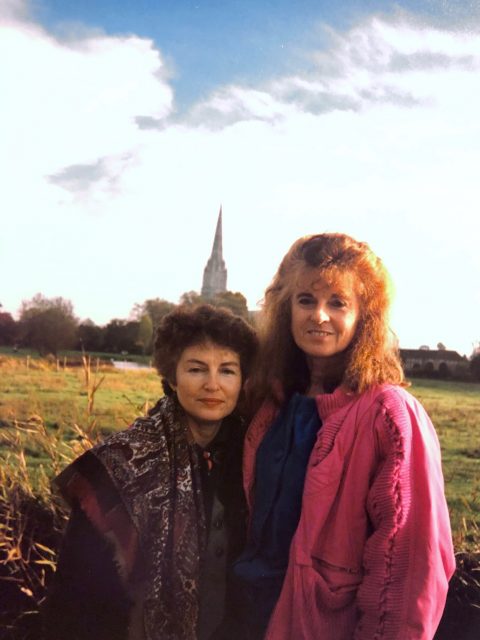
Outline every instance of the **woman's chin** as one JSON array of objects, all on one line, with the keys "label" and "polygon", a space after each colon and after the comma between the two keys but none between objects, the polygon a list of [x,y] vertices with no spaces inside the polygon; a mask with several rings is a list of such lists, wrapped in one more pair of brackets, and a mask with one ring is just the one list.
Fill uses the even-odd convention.
[{"label": "woman's chin", "polygon": [[223,419],[231,413],[231,411],[219,410],[214,410],[210,409],[192,413],[188,413],[189,419],[193,421],[198,427],[202,428],[207,428],[211,426],[215,426],[219,424]]}]

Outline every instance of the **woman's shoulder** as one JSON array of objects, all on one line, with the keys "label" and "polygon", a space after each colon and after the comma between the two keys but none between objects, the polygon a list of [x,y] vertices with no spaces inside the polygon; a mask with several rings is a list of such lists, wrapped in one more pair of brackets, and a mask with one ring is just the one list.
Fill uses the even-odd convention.
[{"label": "woman's shoulder", "polygon": [[385,384],[378,387],[375,397],[376,402],[392,414],[398,413],[403,414],[406,412],[413,415],[426,415],[426,411],[420,401],[410,392],[403,386],[391,384]]},{"label": "woman's shoulder", "polygon": [[170,400],[162,398],[146,416],[137,417],[128,428],[110,434],[71,462],[54,480],[54,484],[58,486],[65,483],[65,479],[70,479],[76,472],[88,477],[95,477],[99,474],[96,470],[100,465],[108,468],[113,456],[116,460],[131,458],[132,452],[140,447],[145,449],[162,439],[166,425],[171,424],[172,428],[176,424],[173,412],[173,407]]},{"label": "woman's shoulder", "polygon": [[406,389],[400,385],[384,384],[370,390],[368,401],[364,414],[370,421],[378,437],[387,439],[402,448],[411,440],[413,433],[417,433],[420,437],[429,438],[434,435],[434,428],[425,409],[415,396]]},{"label": "woman's shoulder", "polygon": [[105,503],[112,504],[118,502],[118,496],[122,495],[124,486],[145,472],[144,460],[155,461],[155,464],[146,465],[158,473],[159,467],[169,465],[169,443],[174,439],[173,432],[178,425],[171,400],[163,397],[147,416],[137,418],[129,428],[112,434],[71,462],[53,481],[53,485],[71,505],[76,499],[81,502],[96,501],[100,496]]},{"label": "woman's shoulder", "polygon": [[374,386],[359,395],[359,401],[367,407],[372,406],[381,406],[390,409],[405,409],[408,407],[421,407],[420,402],[404,387],[400,385],[387,383]]}]

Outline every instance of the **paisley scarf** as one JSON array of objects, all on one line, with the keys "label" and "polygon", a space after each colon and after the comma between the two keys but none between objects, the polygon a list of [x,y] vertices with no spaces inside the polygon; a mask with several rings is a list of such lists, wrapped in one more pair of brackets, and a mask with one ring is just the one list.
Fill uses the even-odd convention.
[{"label": "paisley scarf", "polygon": [[117,564],[127,590],[134,594],[137,584],[143,584],[143,625],[146,640],[195,640],[199,605],[198,589],[201,557],[206,545],[206,529],[197,450],[194,446],[184,413],[177,401],[170,397],[163,397],[147,417],[137,419],[128,430],[114,434],[85,454],[71,465],[57,478],[57,483],[68,500],[76,499],[93,524],[114,543]]}]

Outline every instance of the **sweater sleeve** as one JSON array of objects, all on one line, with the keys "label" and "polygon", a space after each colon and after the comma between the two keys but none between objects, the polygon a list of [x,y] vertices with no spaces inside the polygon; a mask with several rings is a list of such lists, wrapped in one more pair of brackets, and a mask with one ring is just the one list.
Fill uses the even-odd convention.
[{"label": "sweater sleeve", "polygon": [[444,608],[450,578],[455,568],[448,511],[445,498],[439,443],[434,428],[422,406],[407,393],[395,390],[383,397],[374,418],[373,431],[377,445],[379,464],[368,495],[367,510],[373,531],[366,544],[364,555],[364,577],[357,593],[357,603],[360,616],[354,635],[355,640],[432,640]]},{"label": "sweater sleeve", "polygon": [[53,578],[43,610],[44,640],[105,640],[125,640],[130,603],[121,584],[114,562],[111,546],[93,526],[79,507],[74,505],[59,555],[56,573]]}]

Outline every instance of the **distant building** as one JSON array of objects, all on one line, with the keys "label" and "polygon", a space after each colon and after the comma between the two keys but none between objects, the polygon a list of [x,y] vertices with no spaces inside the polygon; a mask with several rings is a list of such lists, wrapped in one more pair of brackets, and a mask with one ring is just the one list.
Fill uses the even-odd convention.
[{"label": "distant building", "polygon": [[444,349],[436,350],[432,350],[424,348],[418,349],[400,349],[400,354],[403,364],[405,372],[410,374],[419,373],[427,373],[436,372],[440,375],[457,374],[464,372],[468,369],[469,364],[467,358],[461,355],[456,351]]},{"label": "distant building", "polygon": [[227,270],[223,259],[222,240],[222,206],[220,208],[211,255],[204,269],[203,280],[201,294],[204,298],[209,299],[220,293],[226,292],[227,288]]}]

